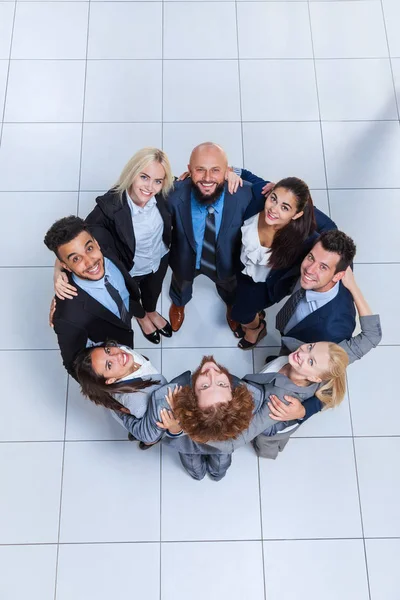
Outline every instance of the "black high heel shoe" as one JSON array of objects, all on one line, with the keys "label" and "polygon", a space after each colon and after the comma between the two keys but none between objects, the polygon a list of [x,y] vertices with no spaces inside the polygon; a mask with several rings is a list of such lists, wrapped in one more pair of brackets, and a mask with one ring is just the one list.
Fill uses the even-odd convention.
[{"label": "black high heel shoe", "polygon": [[[234,336],[237,338],[242,338],[245,336],[245,332],[240,324],[239,325],[234,332]],[[258,314],[260,319],[261,320],[265,319],[265,316],[266,314],[264,310],[260,310]]]},{"label": "black high heel shoe", "polygon": [[160,337],[159,330],[157,329],[153,332],[149,334],[146,334],[140,326],[143,336],[148,340],[148,341],[154,344],[159,344],[160,342]]},{"label": "black high heel shoe", "polygon": [[170,323],[165,319],[166,320],[166,324],[164,327],[160,328],[157,329],[158,332],[165,337],[169,338],[173,336],[172,335],[173,331]]},{"label": "black high heel shoe", "polygon": [[238,347],[243,350],[249,350],[255,347],[259,342],[262,339],[266,336],[267,332],[266,324],[265,320],[261,319],[258,327],[249,329],[251,330],[258,329],[259,326],[262,325],[262,328],[259,333],[255,342],[253,343],[252,343],[248,341],[244,338],[241,339],[238,344]]}]

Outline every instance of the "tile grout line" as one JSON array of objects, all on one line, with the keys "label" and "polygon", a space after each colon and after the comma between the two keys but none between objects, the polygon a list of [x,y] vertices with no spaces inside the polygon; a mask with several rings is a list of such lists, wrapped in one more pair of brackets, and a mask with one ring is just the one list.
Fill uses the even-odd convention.
[{"label": "tile grout line", "polygon": [[90,30],[91,1],[89,0],[88,5],[87,24],[86,47],[86,52],[84,74],[83,100],[82,111],[81,133],[80,156],[79,166],[78,183],[77,213],[78,216],[79,210],[80,196],[81,188],[82,170],[83,148],[85,118],[86,87],[87,81],[88,59],[89,36]]},{"label": "tile grout line", "polygon": [[349,379],[346,373],[346,385],[348,401],[350,422],[352,435],[351,437],[353,449],[354,464],[355,470],[357,490],[362,536],[364,555],[367,583],[369,598],[371,600],[371,594],[369,573],[367,556],[365,536],[363,518],[361,497],[358,473],[357,458],[355,443],[353,420],[352,412],[351,407],[351,396],[349,386]]},{"label": "tile grout line", "polygon": [[237,60],[238,76],[239,100],[240,128],[241,132],[242,163],[242,167],[244,167],[245,163],[244,135],[243,134],[243,110],[242,99],[241,76],[240,51],[239,32],[238,7],[237,0],[235,0],[235,15],[236,37]]},{"label": "tile grout line", "polygon": [[389,37],[388,39],[387,28],[386,23],[385,12],[382,0],[380,0],[380,3],[382,15],[385,34],[388,51],[389,62],[391,73],[395,100],[398,119],[400,125],[400,111],[395,81],[393,67],[392,59],[390,50]]},{"label": "tile grout line", "polygon": [[[276,61],[296,61],[311,62],[312,60],[319,61],[346,61],[387,60],[389,56],[375,56],[365,57],[361,56],[343,57],[344,56],[316,58],[290,56],[292,57],[266,57],[240,57],[241,61],[267,62]],[[94,58],[92,57],[87,59],[88,62],[124,62],[128,61],[135,62],[156,62],[162,60],[159,58],[127,58],[123,57],[111,58]],[[166,62],[199,62],[210,61],[229,62],[238,61],[237,57],[213,58],[186,58],[183,57],[179,58],[164,58]],[[26,61],[24,62],[34,61],[38,62],[71,61],[75,62],[79,61],[83,62],[85,58],[30,58],[12,58],[11,61]],[[49,3],[64,2],[68,0],[47,0]],[[17,0],[21,3],[31,2],[33,0]],[[392,56],[393,59],[398,59],[400,56]],[[97,4],[100,0],[92,0]],[[122,0],[129,3],[132,0]],[[73,3],[73,0],[69,0],[69,4]],[[262,2],[265,0],[257,0],[256,1]],[[206,3],[202,0],[200,4]],[[188,0],[192,4],[193,0]],[[240,0],[235,0],[240,4]],[[375,2],[380,0],[371,0]],[[187,0],[179,0],[183,2]],[[146,0],[148,2],[153,0]]]},{"label": "tile grout line", "polygon": [[[164,151],[164,61],[165,39],[164,35],[165,19],[165,9],[164,0],[163,0],[161,6],[162,15],[161,22],[161,147]],[[160,468],[159,481],[160,488],[159,495],[159,500],[160,504],[159,509],[159,517],[160,521],[159,526],[159,600],[162,600],[162,547],[161,543],[162,539],[162,492],[163,486],[162,472],[163,460],[162,445],[160,442],[159,449],[159,470]],[[160,372],[162,375],[163,363],[163,339],[161,339],[160,350]],[[161,297],[160,301],[161,309],[161,315],[163,312],[163,294],[161,291]]]},{"label": "tile grout line", "polygon": [[[262,119],[258,120],[246,119],[242,120],[238,119],[236,120],[203,120],[199,121],[191,120],[186,121],[152,120],[148,121],[144,120],[132,121],[99,121],[83,120],[83,125],[139,125],[154,124],[163,126],[165,124],[183,125],[200,124],[230,124],[245,123],[261,125],[266,124],[308,124],[321,122],[321,119],[284,119],[274,120]],[[21,121],[7,121],[3,122],[8,125],[20,125],[24,126],[29,125],[45,126],[56,125],[81,125],[82,121]],[[398,118],[374,119],[364,119],[324,119],[323,123],[397,123]],[[57,191],[75,191],[73,190],[54,190]],[[51,0],[54,2],[63,0]],[[26,191],[35,191],[33,190],[23,190]],[[315,188],[319,190],[324,188]],[[381,190],[386,188],[377,188]]]},{"label": "tile grout line", "polygon": [[265,567],[264,544],[263,518],[262,513],[262,497],[261,484],[260,461],[260,457],[257,456],[258,481],[259,506],[260,514],[260,519],[261,541],[261,546],[262,568],[263,578],[264,596],[264,600],[267,600],[266,579]]},{"label": "tile grout line", "polygon": [[4,101],[2,113],[2,117],[0,125],[0,146],[1,148],[3,134],[5,114],[6,112],[6,107],[8,88],[9,80],[11,65],[11,59],[12,47],[14,35],[15,22],[17,6],[17,1],[15,1],[14,4],[13,20],[12,25],[10,43],[8,63],[7,70],[5,86]]},{"label": "tile grout line", "polygon": [[310,32],[312,50],[313,62],[314,76],[318,108],[319,122],[321,141],[322,154],[323,158],[324,166],[324,171],[326,187],[327,194],[328,208],[329,216],[331,216],[331,210],[330,197],[328,185],[328,181],[325,148],[321,115],[321,110],[319,93],[317,72],[315,58],[315,53],[313,32],[310,5],[310,0],[307,0],[308,17]]},{"label": "tile grout line", "polygon": [[68,397],[69,389],[70,377],[67,373],[66,398],[65,412],[64,425],[64,435],[62,457],[61,477],[60,484],[60,490],[59,513],[58,530],[57,539],[56,562],[54,585],[54,600],[56,600],[57,596],[58,570],[59,564],[60,535],[61,529],[62,501],[63,497],[63,486],[64,472],[65,458],[66,436],[67,425],[68,403]]}]

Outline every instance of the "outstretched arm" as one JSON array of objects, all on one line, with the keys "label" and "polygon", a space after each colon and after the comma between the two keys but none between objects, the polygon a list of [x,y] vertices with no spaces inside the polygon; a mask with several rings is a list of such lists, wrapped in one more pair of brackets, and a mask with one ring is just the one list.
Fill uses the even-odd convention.
[{"label": "outstretched arm", "polygon": [[360,359],[372,349],[378,345],[382,338],[382,334],[379,315],[373,314],[369,305],[363,295],[355,280],[353,272],[350,267],[348,267],[342,280],[343,285],[349,290],[353,297],[360,319],[361,333],[353,337],[349,340],[345,340],[339,344],[348,354],[350,364],[356,360]]}]

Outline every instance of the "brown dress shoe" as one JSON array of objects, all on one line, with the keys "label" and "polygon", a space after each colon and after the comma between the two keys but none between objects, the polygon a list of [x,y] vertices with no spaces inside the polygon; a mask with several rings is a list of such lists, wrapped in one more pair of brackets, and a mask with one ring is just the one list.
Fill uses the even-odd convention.
[{"label": "brown dress shoe", "polygon": [[226,315],[226,319],[229,326],[233,333],[234,333],[239,326],[239,323],[233,320],[231,317],[232,306],[227,305]]},{"label": "brown dress shoe", "polygon": [[184,310],[184,306],[178,306],[174,304],[171,304],[169,314],[169,318],[173,332],[177,332],[181,327],[183,323],[185,317]]}]

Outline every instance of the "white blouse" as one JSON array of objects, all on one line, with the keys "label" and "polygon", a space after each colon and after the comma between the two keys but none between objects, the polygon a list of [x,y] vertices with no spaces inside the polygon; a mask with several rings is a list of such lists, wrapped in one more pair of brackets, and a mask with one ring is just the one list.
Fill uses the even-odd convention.
[{"label": "white blouse", "polygon": [[140,368],[132,373],[118,380],[120,382],[131,379],[136,378],[140,378],[148,375],[157,374],[158,370],[154,367],[150,361],[140,354],[139,354],[132,349],[128,347],[124,346],[120,346],[124,351],[132,355],[135,363],[140,365]]},{"label": "white blouse", "polygon": [[269,249],[261,245],[258,232],[258,225],[259,213],[245,221],[241,229],[242,233],[242,245],[240,259],[244,266],[242,273],[252,278],[254,282],[265,282],[268,275],[271,269],[267,264],[269,259]]}]

